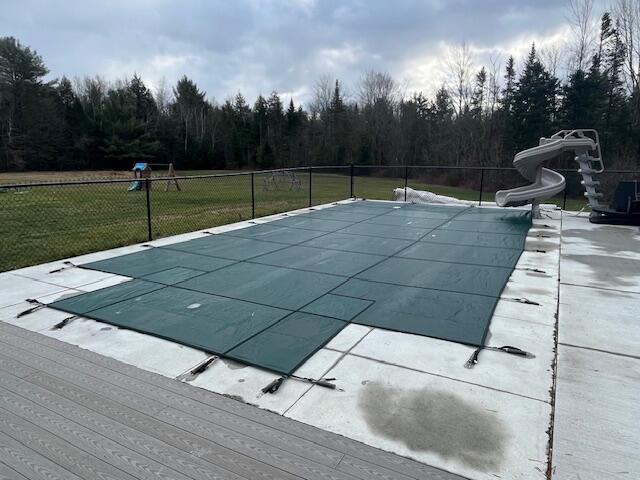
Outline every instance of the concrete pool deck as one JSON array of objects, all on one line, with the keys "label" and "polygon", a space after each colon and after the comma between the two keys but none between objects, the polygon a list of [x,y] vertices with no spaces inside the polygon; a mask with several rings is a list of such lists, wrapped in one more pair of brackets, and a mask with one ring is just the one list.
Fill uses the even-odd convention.
[{"label": "concrete pool deck", "polygon": [[[636,399],[640,393],[640,323],[636,319],[640,298],[640,239],[637,228],[589,224],[587,217],[545,208],[542,220],[534,220],[524,251],[503,292],[491,322],[487,346],[514,346],[535,354],[533,359],[483,349],[473,369],[463,367],[475,349],[461,344],[351,324],[300,367],[295,374],[306,377],[336,377],[337,391],[288,379],[276,394],[262,394],[260,390],[278,375],[220,358],[196,376],[188,373],[210,357],[205,352],[84,318],[76,318],[60,328],[54,328],[70,314],[43,308],[16,319],[17,314],[34,306],[27,298],[49,303],[63,297],[128,281],[127,277],[80,269],[60,261],[0,274],[0,320],[25,328],[171,378],[179,378],[197,387],[223,394],[276,413],[472,479],[507,478],[546,478],[548,471],[555,478],[636,478],[640,473],[640,462],[635,454],[640,444],[640,434],[635,427],[640,414]],[[75,265],[146,249],[143,244],[72,258]],[[208,235],[203,231],[153,241],[149,245],[164,245]],[[278,215],[207,230],[218,233],[283,217]],[[308,208],[287,214],[304,214]]]}]

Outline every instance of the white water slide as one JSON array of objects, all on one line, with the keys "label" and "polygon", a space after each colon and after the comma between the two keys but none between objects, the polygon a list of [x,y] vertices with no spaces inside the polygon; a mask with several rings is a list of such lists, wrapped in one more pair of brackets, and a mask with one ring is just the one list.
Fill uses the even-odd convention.
[{"label": "white water slide", "polygon": [[542,167],[542,163],[552,159],[566,151],[574,151],[576,156],[585,155],[596,148],[598,144],[597,140],[585,136],[582,130],[563,130],[548,138],[541,138],[538,146],[522,151],[515,155],[513,163],[517,171],[533,184],[506,190],[496,192],[495,200],[497,205],[503,207],[513,207],[532,204],[535,212],[537,205],[543,201],[563,191],[565,187],[565,179],[563,175],[552,170]]}]

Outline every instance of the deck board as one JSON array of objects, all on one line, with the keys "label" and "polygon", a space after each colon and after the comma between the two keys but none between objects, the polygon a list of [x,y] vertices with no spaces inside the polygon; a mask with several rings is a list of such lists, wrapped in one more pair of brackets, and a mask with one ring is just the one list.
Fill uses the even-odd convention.
[{"label": "deck board", "polygon": [[190,385],[146,371],[51,338],[0,322],[0,433],[0,478],[46,478],[83,479],[94,478],[257,479],[304,479],[315,480],[398,479],[455,480],[461,477],[292,420]]}]

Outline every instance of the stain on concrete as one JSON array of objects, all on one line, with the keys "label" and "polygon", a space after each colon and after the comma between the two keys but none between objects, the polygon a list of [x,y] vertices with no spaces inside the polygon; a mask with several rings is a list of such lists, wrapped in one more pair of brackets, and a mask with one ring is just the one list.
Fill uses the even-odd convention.
[{"label": "stain on concrete", "polygon": [[418,452],[432,452],[448,460],[458,461],[470,467],[483,472],[498,471],[504,458],[506,446],[510,436],[506,427],[496,414],[451,393],[426,389],[400,390],[388,387],[376,382],[369,382],[361,392],[359,399],[359,406],[370,429],[377,434],[403,443],[412,450]]},{"label": "stain on concrete", "polygon": [[542,288],[530,287],[525,287],[527,288],[522,288],[522,293],[526,295],[538,295],[546,297],[553,296],[555,292],[551,290]]},{"label": "stain on concrete", "polygon": [[640,279],[640,259],[626,258],[608,255],[599,255],[589,254],[585,255],[569,254],[563,254],[563,260],[571,260],[587,266],[593,276],[602,286],[607,288],[618,287],[633,287],[637,286]]},{"label": "stain on concrete", "polygon": [[252,405],[255,405],[245,400],[242,396],[238,395],[230,394],[223,394],[225,393],[221,394],[226,397],[234,400]]},{"label": "stain on concrete", "polygon": [[528,271],[526,272],[526,276],[534,277],[539,278],[553,278],[554,276],[544,273],[540,272]]},{"label": "stain on concrete", "polygon": [[637,245],[640,240],[640,234],[637,229],[628,227],[600,226],[596,229],[591,229],[569,228],[562,230],[563,241],[574,238],[587,243],[607,254],[627,252],[637,253],[638,249]]},{"label": "stain on concrete", "polygon": [[543,251],[547,253],[558,251],[559,247],[558,243],[543,240],[539,239],[526,240],[525,248],[526,250],[535,251]]},{"label": "stain on concrete", "polygon": [[236,370],[243,369],[247,367],[247,365],[227,359],[222,359],[223,363],[227,366],[226,367],[232,370]]}]

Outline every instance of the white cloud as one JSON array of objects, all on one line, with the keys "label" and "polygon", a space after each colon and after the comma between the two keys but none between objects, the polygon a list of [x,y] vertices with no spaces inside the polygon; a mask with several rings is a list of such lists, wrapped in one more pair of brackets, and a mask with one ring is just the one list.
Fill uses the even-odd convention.
[{"label": "white cloud", "polygon": [[310,88],[321,75],[328,74],[343,81],[347,90],[353,89],[365,70],[372,69],[388,72],[411,91],[420,90],[431,92],[442,82],[440,60],[445,46],[466,42],[471,46],[475,64],[486,64],[491,56],[526,55],[533,40],[540,47],[566,38],[565,5],[555,0],[429,0],[350,0],[252,0],[218,1],[190,0],[176,2],[169,0],[66,1],[64,6],[43,0],[22,0],[18,2],[3,1],[0,29],[4,34],[15,36],[41,53],[53,77],[100,75],[112,80],[139,73],[149,85],[157,85],[164,76],[170,86],[184,74],[194,79],[210,98],[224,99],[241,91],[251,103],[259,92],[267,95],[274,90],[293,96],[296,102],[309,100]]}]

